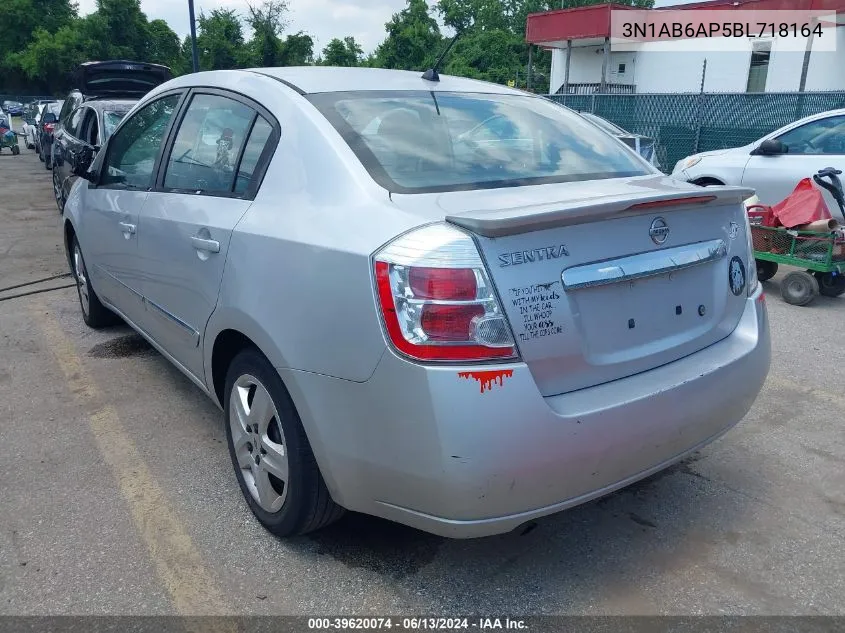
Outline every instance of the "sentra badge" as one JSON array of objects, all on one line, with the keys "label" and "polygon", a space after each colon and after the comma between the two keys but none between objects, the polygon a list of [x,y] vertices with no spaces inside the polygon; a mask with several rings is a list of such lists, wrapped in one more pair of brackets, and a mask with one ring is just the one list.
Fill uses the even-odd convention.
[{"label": "sentra badge", "polygon": [[502,254],[498,256],[500,267],[512,266],[554,259],[558,259],[570,255],[564,244],[558,246],[550,246]]}]

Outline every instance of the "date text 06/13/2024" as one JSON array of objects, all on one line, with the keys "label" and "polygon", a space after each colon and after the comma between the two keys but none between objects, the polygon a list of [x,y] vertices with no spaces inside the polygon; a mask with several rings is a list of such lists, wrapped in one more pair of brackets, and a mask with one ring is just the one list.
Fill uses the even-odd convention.
[{"label": "date text 06/13/2024", "polygon": [[465,617],[453,618],[425,617],[341,617],[339,618],[308,618],[308,629],[314,631],[361,630],[382,630],[386,629],[411,630],[439,630],[443,631],[458,630],[528,630],[525,620],[508,618],[481,617],[469,618]]}]

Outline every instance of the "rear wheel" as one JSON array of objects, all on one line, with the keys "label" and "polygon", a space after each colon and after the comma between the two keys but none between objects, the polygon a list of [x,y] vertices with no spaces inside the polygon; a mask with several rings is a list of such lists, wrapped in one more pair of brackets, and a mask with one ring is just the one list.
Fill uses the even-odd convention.
[{"label": "rear wheel", "polygon": [[758,277],[759,281],[764,282],[769,280],[775,276],[778,270],[778,263],[759,259],[755,260],[756,264]]},{"label": "rear wheel", "polygon": [[52,168],[52,153],[47,153],[44,157],[45,169],[47,170],[51,170]]},{"label": "rear wheel", "polygon": [[804,271],[791,272],[785,276],[781,284],[781,293],[784,300],[791,305],[804,306],[810,303],[819,293],[819,284],[814,276]]},{"label": "rear wheel", "polygon": [[61,184],[59,175],[58,174],[58,170],[54,169],[52,176],[53,183],[54,195],[58,208],[60,214],[63,214],[63,211],[65,203],[64,196]]},{"label": "rear wheel", "polygon": [[321,475],[299,416],[275,368],[256,349],[248,348],[234,358],[227,373],[224,400],[227,440],[231,459],[241,491],[252,512],[267,530],[280,537],[302,534],[321,528],[341,517],[344,511],[333,502]]},{"label": "rear wheel", "polygon": [[845,293],[845,275],[830,273],[816,273],[815,276],[819,286],[819,291],[821,295],[829,297],[837,297]]},{"label": "rear wheel", "polygon": [[11,150],[13,155],[17,155],[16,156],[20,154],[20,151],[19,146],[15,145],[16,146],[12,146]]}]

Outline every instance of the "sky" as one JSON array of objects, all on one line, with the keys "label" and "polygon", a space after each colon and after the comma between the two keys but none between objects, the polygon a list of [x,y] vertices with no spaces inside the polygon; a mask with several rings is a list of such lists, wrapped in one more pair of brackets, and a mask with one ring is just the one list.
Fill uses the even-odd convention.
[{"label": "sky", "polygon": [[[393,14],[405,7],[406,0],[289,0],[290,10],[288,16],[290,22],[286,33],[305,31],[315,39],[315,53],[319,53],[332,38],[352,35],[368,54],[385,38],[384,24],[388,22]],[[149,20],[164,19],[181,38],[189,33],[190,25],[187,0],[141,0],[142,9]],[[247,0],[194,0],[197,15],[202,10],[208,12],[216,8],[234,9],[243,15],[247,13]],[[95,10],[95,0],[77,0],[82,15]]]}]

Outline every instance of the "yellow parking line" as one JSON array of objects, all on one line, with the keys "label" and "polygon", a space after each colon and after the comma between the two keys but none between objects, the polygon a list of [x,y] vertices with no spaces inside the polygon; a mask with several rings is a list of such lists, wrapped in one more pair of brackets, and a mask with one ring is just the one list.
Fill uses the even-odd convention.
[{"label": "yellow parking line", "polygon": [[76,400],[89,414],[90,427],[103,458],[110,468],[129,507],[133,521],[145,544],[159,576],[163,582],[178,612],[187,615],[218,615],[228,612],[223,596],[177,515],[168,504],[166,495],[139,453],[131,438],[126,432],[117,412],[112,406],[105,404],[96,384],[87,374],[72,343],[64,333],[55,319],[47,315],[43,304],[33,303],[33,314]]}]

